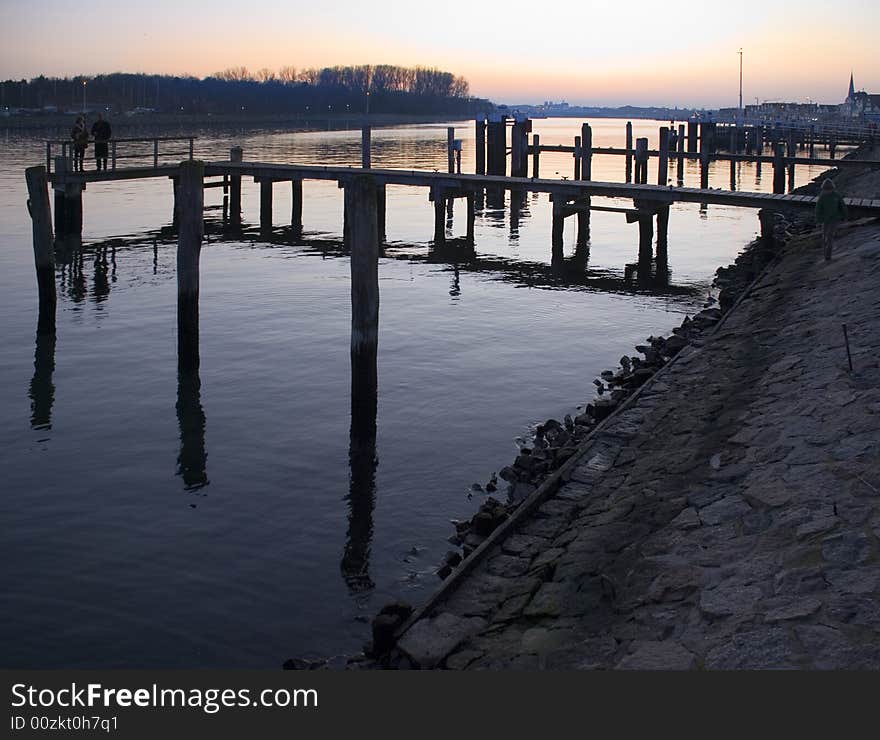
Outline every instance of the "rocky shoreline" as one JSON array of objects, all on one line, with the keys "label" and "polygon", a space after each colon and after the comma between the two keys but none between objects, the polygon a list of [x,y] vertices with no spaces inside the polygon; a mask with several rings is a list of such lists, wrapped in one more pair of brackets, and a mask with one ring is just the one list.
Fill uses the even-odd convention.
[{"label": "rocky shoreline", "polygon": [[[714,332],[793,236],[811,231],[815,225],[811,214],[800,213],[792,218],[774,212],[772,224],[764,226],[764,234],[746,247],[733,264],[718,269],[713,284],[713,294],[709,296],[702,310],[692,317],[688,317],[666,337],[648,337],[645,344],[636,346],[637,355],[622,357],[617,369],[604,371],[595,381],[596,396],[577,410],[582,412],[576,416],[566,415],[563,420],[549,419],[537,427],[533,439],[521,448],[515,460],[492,477],[485,486],[474,484],[473,492],[489,494],[470,520],[452,522],[455,529],[449,541],[460,549],[449,552],[436,571],[441,579],[449,578],[500,528],[510,521],[525,502],[550,497],[563,482],[562,471],[578,458],[589,445],[591,438],[615,412],[629,407],[641,388],[672,362],[688,346],[699,346]],[[347,660],[348,668],[413,668],[412,658],[395,648],[395,639],[412,618],[413,610],[408,604],[396,603],[384,607],[372,622],[373,639],[361,655]],[[285,668],[308,668],[327,667],[322,662],[287,661]],[[819,183],[813,182],[795,192],[812,195]],[[817,180],[836,175],[835,171],[821,175]],[[504,500],[497,494],[506,485]],[[618,459],[617,464],[627,464],[627,460]],[[634,453],[624,450],[620,456]]]}]

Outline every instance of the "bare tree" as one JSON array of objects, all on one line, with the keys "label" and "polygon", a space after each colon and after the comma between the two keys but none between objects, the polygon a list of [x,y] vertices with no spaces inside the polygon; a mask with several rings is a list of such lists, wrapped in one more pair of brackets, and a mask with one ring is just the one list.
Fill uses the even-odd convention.
[{"label": "bare tree", "polygon": [[289,65],[285,65],[280,68],[278,72],[278,78],[286,84],[294,83],[297,79],[297,71],[295,66]]}]

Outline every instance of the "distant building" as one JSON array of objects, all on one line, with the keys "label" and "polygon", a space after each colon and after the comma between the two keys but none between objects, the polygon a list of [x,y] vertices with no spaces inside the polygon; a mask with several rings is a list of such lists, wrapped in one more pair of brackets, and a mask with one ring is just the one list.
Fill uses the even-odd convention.
[{"label": "distant building", "polygon": [[840,115],[848,118],[852,118],[872,120],[880,120],[880,95],[876,94],[870,94],[864,91],[855,91],[854,80],[852,73],[850,80],[847,96],[844,102],[838,108]]},{"label": "distant building", "polygon": [[746,117],[780,120],[802,120],[816,118],[819,106],[815,103],[805,103],[774,101],[766,101],[755,105],[746,105],[744,109]]}]

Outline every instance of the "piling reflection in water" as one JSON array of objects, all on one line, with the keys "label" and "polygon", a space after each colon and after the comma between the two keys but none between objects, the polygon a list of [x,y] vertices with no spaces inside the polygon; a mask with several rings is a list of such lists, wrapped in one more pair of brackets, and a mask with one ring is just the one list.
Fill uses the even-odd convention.
[{"label": "piling reflection in water", "polygon": [[55,389],[53,378],[55,366],[55,359],[56,337],[54,333],[47,334],[37,332],[34,362],[34,373],[29,386],[29,396],[31,403],[31,414],[30,423],[32,428],[36,430],[51,430],[51,414],[54,403]]},{"label": "piling reflection in water", "polygon": [[351,415],[349,461],[350,468],[348,504],[349,511],[346,544],[340,567],[344,579],[350,590],[356,592],[371,589],[374,585],[369,572],[376,488],[376,470],[378,463],[376,452],[377,418],[377,346],[373,344],[351,352]]},{"label": "piling reflection in water", "polygon": [[186,490],[197,490],[209,484],[206,468],[207,455],[205,440],[206,418],[200,399],[200,366],[198,301],[179,299],[178,312],[178,377],[176,409],[180,438],[180,451],[177,461],[177,475],[181,476]]}]

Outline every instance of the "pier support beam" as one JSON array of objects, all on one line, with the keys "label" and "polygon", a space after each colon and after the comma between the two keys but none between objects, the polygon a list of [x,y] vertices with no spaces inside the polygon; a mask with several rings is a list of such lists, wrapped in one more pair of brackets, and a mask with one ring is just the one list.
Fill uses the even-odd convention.
[{"label": "pier support beam", "polygon": [[687,153],[697,153],[697,122],[694,120],[689,120],[687,124]]},{"label": "pier support beam", "polygon": [[302,215],[303,195],[303,183],[301,179],[295,179],[291,181],[292,191],[291,222],[292,231],[296,237],[301,237],[303,229]]},{"label": "pier support beam", "polygon": [[665,252],[668,246],[668,227],[670,210],[670,206],[667,205],[660,208],[657,212],[657,254],[659,259],[661,250]]},{"label": "pier support beam", "polygon": [[659,149],[658,172],[658,185],[665,187],[668,183],[669,140],[670,129],[664,126],[659,128]]},{"label": "pier support beam", "polygon": [[574,136],[574,148],[573,157],[574,161],[573,168],[573,180],[581,180],[581,136]]},{"label": "pier support beam", "polygon": [[438,188],[432,188],[431,195],[434,207],[434,231],[433,240],[435,247],[445,245],[446,223],[446,199],[443,190]]},{"label": "pier support beam", "polygon": [[[196,160],[188,160],[181,163],[179,171],[178,200],[178,220],[179,224],[177,258],[178,310],[178,356],[181,369],[198,369],[199,291],[199,266],[204,227],[204,163]],[[193,348],[197,352],[193,358]]]},{"label": "pier support beam", "polygon": [[653,214],[640,215],[638,219],[639,232],[638,271],[641,278],[650,273],[650,267],[653,255]]},{"label": "pier support beam", "polygon": [[581,179],[589,181],[592,180],[592,134],[590,125],[584,122],[581,129]]},{"label": "pier support beam", "polygon": [[635,160],[636,169],[635,174],[635,184],[647,184],[648,158],[649,160],[648,147],[648,139],[644,137],[636,139]]},{"label": "pier support beam", "polygon": [[[241,222],[241,175],[232,175],[230,178],[230,195],[229,218],[230,223],[235,226],[240,226]],[[234,163],[239,163],[243,161],[243,151],[241,147],[232,147],[230,151],[230,161]]]},{"label": "pier support beam", "polygon": [[632,182],[632,176],[633,158],[632,154],[633,150],[633,146],[632,123],[627,121],[625,131],[625,146],[626,150],[625,161],[625,182],[628,183]]},{"label": "pier support beam", "polygon": [[466,195],[467,213],[466,238],[466,243],[470,245],[474,245],[475,239],[475,193],[471,192]]},{"label": "pier support beam", "polygon": [[705,124],[701,125],[701,134],[699,142],[700,156],[700,187],[707,190],[709,179],[709,156],[710,152],[709,147],[709,141],[703,133]]},{"label": "pier support beam", "polygon": [[[377,184],[372,176],[360,175],[345,183],[345,208],[349,221],[351,256],[351,291],[352,313],[351,349],[352,355],[370,351],[377,345],[379,306],[378,264],[379,250],[377,222]],[[442,198],[437,201],[442,203]]]},{"label": "pier support beam", "polygon": [[678,155],[677,164],[677,173],[676,171],[677,183],[679,186],[683,185],[684,179],[684,163],[685,141],[685,124],[680,124],[678,128],[677,145],[677,151]]},{"label": "pier support beam", "polygon": [[781,142],[774,143],[773,164],[773,194],[784,194],[785,190],[784,146]]},{"label": "pier support beam", "polygon": [[538,134],[534,134],[532,139],[533,159],[532,178],[538,179],[540,170],[539,166],[540,154],[540,138]]},{"label": "pier support beam", "polygon": [[41,335],[53,334],[55,330],[56,299],[54,247],[51,215],[48,190],[48,178],[45,166],[27,168],[25,173],[28,193],[27,204],[31,219],[34,257],[38,291],[38,318],[37,333]]},{"label": "pier support beam", "polygon": [[554,250],[562,248],[563,244],[565,213],[565,206],[567,199],[562,196],[555,196],[551,195],[552,209],[552,228],[551,243]]},{"label": "pier support beam", "polygon": [[268,232],[272,230],[273,212],[273,180],[262,180],[260,183],[260,228],[262,232]]},{"label": "pier support beam", "polygon": [[475,170],[476,174],[486,174],[486,135],[487,125],[485,119],[475,119],[475,155],[476,161]]},{"label": "pier support beam", "polygon": [[499,121],[490,121],[487,125],[487,174],[503,176],[506,175],[507,166],[506,143],[506,116],[501,116]]},{"label": "pier support beam", "polygon": [[589,198],[587,198],[585,207],[577,211],[577,228],[576,247],[584,247],[588,244],[590,237],[590,221]]},{"label": "pier support beam", "polygon": [[447,172],[451,174],[455,172],[455,164],[454,143],[455,131],[454,127],[447,127],[447,155],[448,165]]}]

